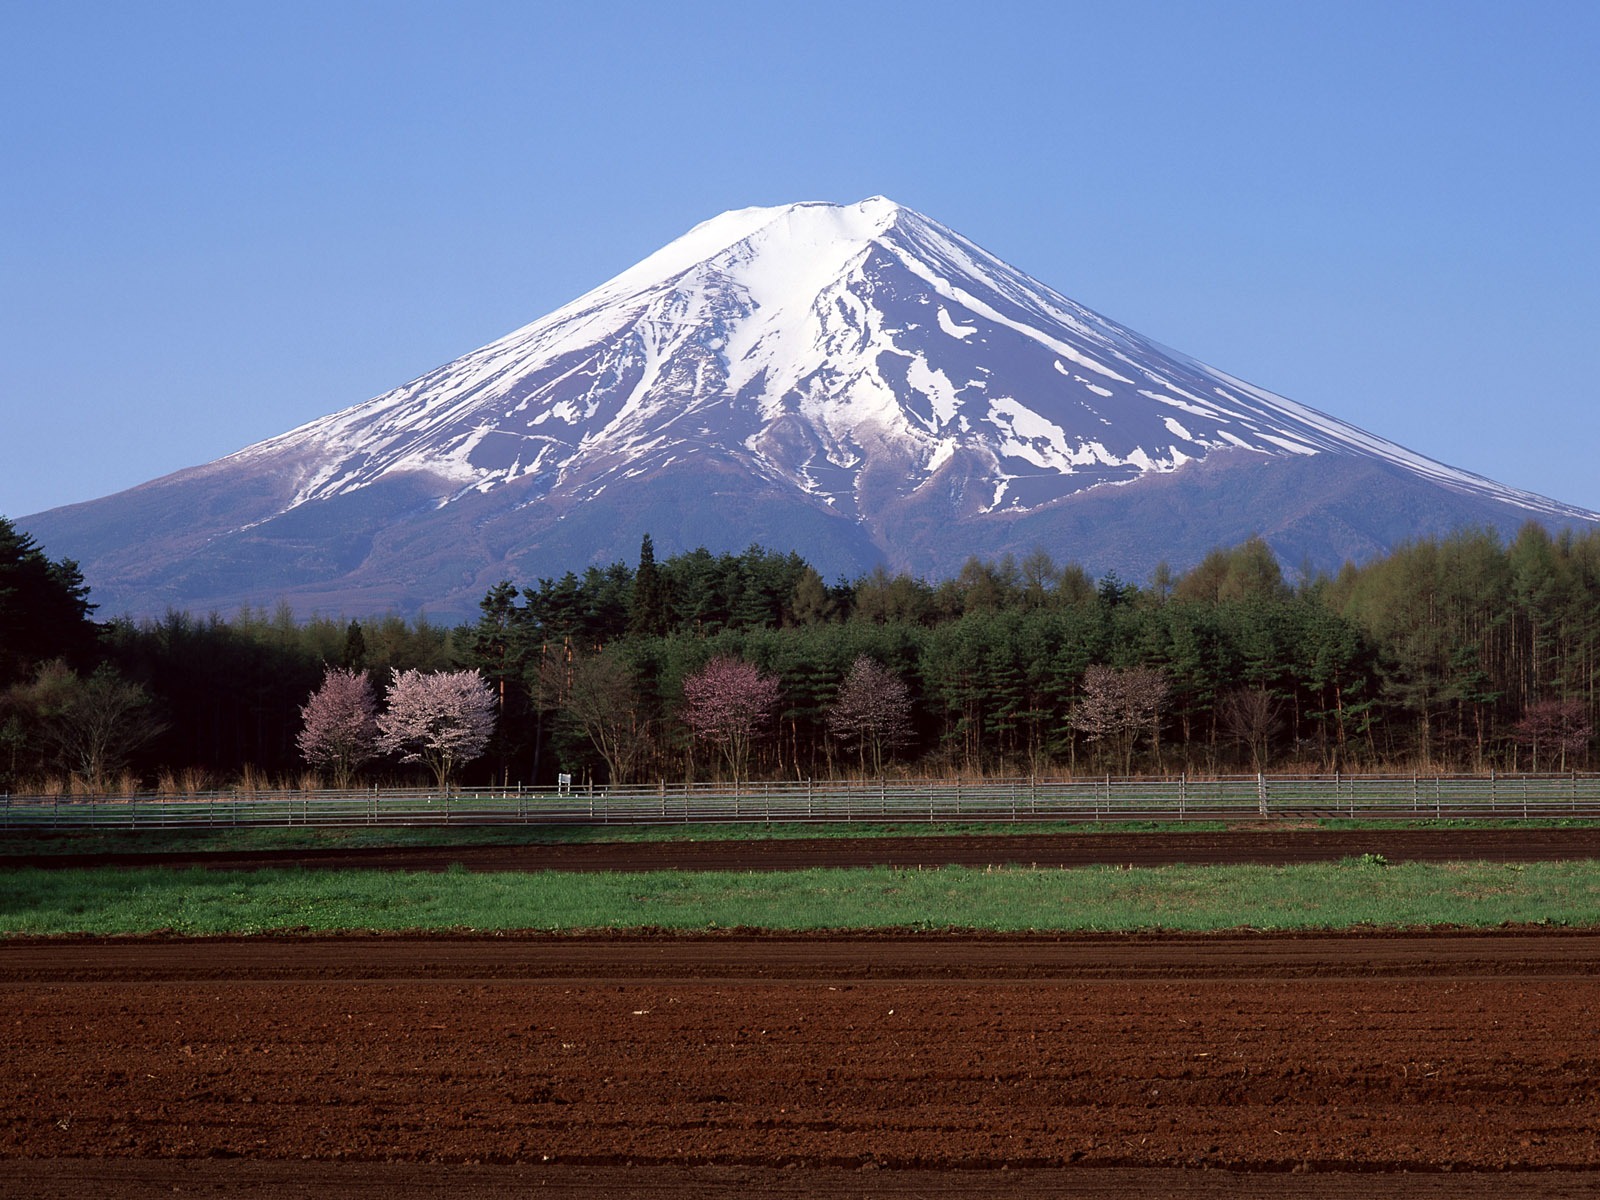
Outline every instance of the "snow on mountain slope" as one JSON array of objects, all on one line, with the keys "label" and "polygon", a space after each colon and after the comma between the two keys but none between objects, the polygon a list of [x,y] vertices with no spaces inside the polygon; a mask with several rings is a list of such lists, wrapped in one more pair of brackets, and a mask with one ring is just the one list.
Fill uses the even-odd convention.
[{"label": "snow on mountain slope", "polygon": [[27,518],[52,553],[78,559],[105,612],[145,615],[287,601],[303,612],[442,612],[469,617],[489,585],[629,559],[649,531],[659,553],[765,545],[799,552],[827,576],[860,574],[881,563],[930,578],[957,572],[965,558],[1046,550],[1060,560],[1140,579],[1162,561],[1181,571],[1212,549],[1261,533],[1285,562],[1328,569],[1465,525],[1512,532],[1528,519],[1585,527],[1600,516],[1454,469],[1160,346],[1045,287],[930,219],[878,196],[850,206],[814,203],[736,210],[710,220],[563,308],[390,392],[224,458],[111,496]]},{"label": "snow on mountain slope", "polygon": [[620,275],[549,315],[398,389],[231,456],[241,464],[267,459],[293,463],[295,486],[285,508],[354,491],[395,472],[431,476],[439,504],[520,479],[529,485],[522,502],[558,494],[577,500],[693,456],[716,452],[860,520],[881,500],[866,477],[875,464],[894,476],[894,494],[914,495],[960,458],[965,482],[950,503],[961,512],[1026,512],[1099,484],[1124,483],[1236,448],[1267,456],[1343,454],[1374,456],[1451,488],[1547,514],[1572,515],[1570,507],[1451,468],[1163,348],[1042,286],[936,222],[879,196],[848,206],[812,203],[731,211],[706,222]]}]

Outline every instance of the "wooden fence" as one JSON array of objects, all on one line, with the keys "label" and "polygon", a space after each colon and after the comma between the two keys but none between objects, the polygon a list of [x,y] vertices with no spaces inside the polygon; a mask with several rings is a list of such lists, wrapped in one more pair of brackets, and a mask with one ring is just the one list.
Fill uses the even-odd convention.
[{"label": "wooden fence", "polygon": [[976,782],[925,780],[758,782],[732,787],[720,784],[560,789],[280,791],[234,790],[176,796],[147,794],[89,798],[8,795],[0,798],[0,829],[11,831],[208,828],[262,826],[631,825],[742,822],[914,822],[943,823],[1276,820],[1340,817],[1374,819],[1600,819],[1600,774],[1460,776],[1313,776],[1259,775],[1216,777],[993,779]]}]

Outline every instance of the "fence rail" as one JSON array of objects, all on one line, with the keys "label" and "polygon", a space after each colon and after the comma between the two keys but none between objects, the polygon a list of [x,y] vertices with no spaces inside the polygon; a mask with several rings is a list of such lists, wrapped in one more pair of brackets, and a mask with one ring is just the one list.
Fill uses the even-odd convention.
[{"label": "fence rail", "polygon": [[1215,777],[993,779],[975,782],[941,780],[823,781],[645,786],[562,790],[517,788],[451,790],[225,791],[176,796],[146,794],[89,798],[9,795],[0,798],[0,829],[11,831],[257,827],[616,825],[723,823],[926,822],[930,823],[1163,821],[1170,822],[1255,818],[1482,819],[1600,819],[1600,774],[1423,776],[1258,775]]}]

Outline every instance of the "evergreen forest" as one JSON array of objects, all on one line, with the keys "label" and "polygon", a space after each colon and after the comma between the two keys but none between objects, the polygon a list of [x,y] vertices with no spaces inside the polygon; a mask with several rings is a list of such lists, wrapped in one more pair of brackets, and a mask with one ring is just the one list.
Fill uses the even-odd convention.
[{"label": "evergreen forest", "polygon": [[[420,619],[297,619],[289,609],[202,616],[172,611],[159,620],[99,619],[75,563],[51,560],[29,536],[0,517],[0,791],[145,786],[196,790],[252,781],[298,787],[318,783],[296,751],[304,707],[331,667],[368,672],[380,697],[396,671],[477,670],[494,693],[498,720],[486,753],[460,772],[460,783],[551,784],[560,772],[595,783],[747,777],[797,779],[887,773],[922,776],[1280,771],[1559,772],[1595,769],[1600,695],[1600,531],[1553,534],[1531,523],[1508,542],[1485,529],[1410,544],[1378,560],[1290,581],[1262,539],[1215,551],[1185,573],[1159,569],[1142,585],[1089,574],[1044,555],[968,562],[958,576],[935,583],[885,570],[829,583],[798,555],[754,546],[739,555],[696,550],[657,561],[646,536],[638,560],[491,588],[476,622],[450,628]],[[748,727],[743,761],[717,752],[688,708],[714,664],[739,663],[770,689]],[[417,782],[421,776],[391,760],[365,769],[363,782]]]}]

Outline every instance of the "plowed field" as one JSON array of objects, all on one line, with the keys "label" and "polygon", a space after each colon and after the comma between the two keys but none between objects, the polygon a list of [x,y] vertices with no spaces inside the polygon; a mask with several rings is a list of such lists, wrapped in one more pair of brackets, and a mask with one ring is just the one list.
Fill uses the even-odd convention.
[{"label": "plowed field", "polygon": [[[0,1197],[135,1197],[215,1191],[264,1196],[581,1196],[1568,1197],[1600,1194],[1600,932],[1442,932],[1426,934],[1073,937],[924,935],[17,939],[0,943]],[[207,864],[499,869],[774,868],[852,863],[1294,861],[1378,852],[1392,859],[1595,857],[1591,831],[1325,833],[1260,830],[1182,837],[946,839],[503,848],[206,857]]]},{"label": "plowed field", "polygon": [[1600,1191],[1600,934],[1440,934],[1436,936],[1043,938],[895,937],[136,939],[21,940],[0,944],[0,992],[7,1029],[0,1084],[0,1194],[47,1196],[138,1196],[223,1188],[263,1195],[573,1195],[1576,1196]]},{"label": "plowed field", "polygon": [[21,838],[0,859],[0,866],[194,866],[230,870],[289,866],[309,869],[440,870],[456,865],[471,871],[793,870],[814,867],[892,866],[901,868],[1019,864],[1053,868],[1105,864],[1152,866],[1172,864],[1279,864],[1336,861],[1345,857],[1379,852],[1391,861],[1543,861],[1600,858],[1600,828],[1392,829],[1299,829],[1274,826],[1193,833],[1039,834],[988,836],[897,836],[858,838],[807,838],[731,841],[682,839],[654,842],[617,842],[277,850],[140,854],[29,855]]}]

